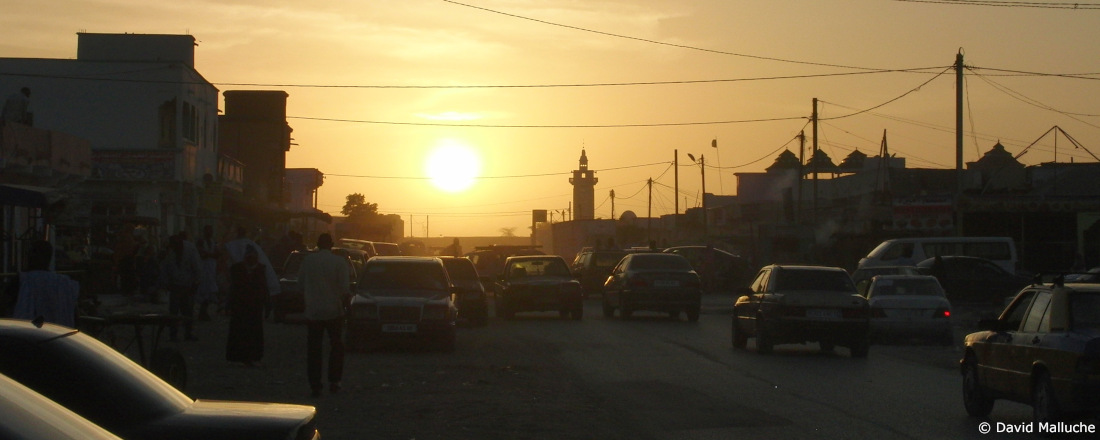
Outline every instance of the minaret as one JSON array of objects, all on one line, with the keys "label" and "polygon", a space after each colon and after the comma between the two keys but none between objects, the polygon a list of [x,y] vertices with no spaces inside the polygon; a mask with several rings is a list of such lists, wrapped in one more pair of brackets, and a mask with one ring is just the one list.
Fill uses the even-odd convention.
[{"label": "minaret", "polygon": [[574,186],[573,193],[574,219],[581,220],[594,219],[594,185],[597,183],[598,179],[594,177],[594,171],[588,170],[588,160],[583,148],[579,161],[579,169],[573,171],[573,176],[569,182]]}]

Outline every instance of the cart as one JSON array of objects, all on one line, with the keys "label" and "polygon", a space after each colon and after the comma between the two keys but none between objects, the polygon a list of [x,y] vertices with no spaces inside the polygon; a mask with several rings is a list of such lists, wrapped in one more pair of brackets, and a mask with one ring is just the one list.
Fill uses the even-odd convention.
[{"label": "cart", "polygon": [[[159,313],[128,313],[105,316],[79,316],[81,330],[96,338],[127,356],[181,391],[185,389],[187,382],[187,373],[186,360],[178,349],[160,344],[165,328],[182,323],[184,317]],[[132,332],[124,329],[131,326]]]}]

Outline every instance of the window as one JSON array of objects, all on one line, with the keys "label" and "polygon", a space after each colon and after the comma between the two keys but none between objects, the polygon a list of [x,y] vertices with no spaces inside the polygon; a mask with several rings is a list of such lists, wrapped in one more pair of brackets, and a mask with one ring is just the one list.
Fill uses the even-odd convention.
[{"label": "window", "polygon": [[1034,297],[1037,292],[1029,290],[1019,296],[1016,301],[1013,302],[1003,316],[1008,328],[1013,329],[1018,329],[1024,318],[1024,316]]},{"label": "window", "polygon": [[1071,325],[1074,330],[1089,329],[1100,329],[1100,293],[1078,293],[1071,298],[1070,309],[1071,307]]},{"label": "window", "polygon": [[1030,311],[1020,330],[1024,332],[1037,332],[1044,331],[1040,326],[1045,322],[1046,331],[1049,331],[1049,320],[1044,319],[1047,315],[1047,311],[1052,295],[1048,292],[1042,292],[1037,294],[1034,300]]},{"label": "window", "polygon": [[906,258],[910,258],[912,255],[914,247],[914,243],[896,243],[884,251],[881,260],[886,261],[891,261]]},{"label": "window", "polygon": [[766,285],[766,281],[771,270],[763,270],[759,272],[756,278],[752,283],[751,288],[753,292],[764,292]]}]

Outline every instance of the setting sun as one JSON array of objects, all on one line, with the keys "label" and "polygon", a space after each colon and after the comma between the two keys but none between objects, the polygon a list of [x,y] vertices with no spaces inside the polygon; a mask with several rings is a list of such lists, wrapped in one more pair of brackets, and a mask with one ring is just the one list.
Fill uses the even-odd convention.
[{"label": "setting sun", "polygon": [[440,141],[428,155],[426,163],[426,172],[433,185],[446,192],[454,193],[463,191],[471,187],[480,172],[480,159],[473,149],[461,142],[451,139],[445,139]]}]

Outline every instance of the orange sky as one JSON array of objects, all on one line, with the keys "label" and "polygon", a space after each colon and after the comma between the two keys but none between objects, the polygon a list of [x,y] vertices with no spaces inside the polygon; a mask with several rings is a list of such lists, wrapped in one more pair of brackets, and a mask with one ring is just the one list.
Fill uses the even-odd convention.
[{"label": "orange sky", "polygon": [[[347,193],[360,192],[383,212],[403,215],[407,235],[500,235],[503,228],[527,236],[531,209],[566,210],[572,197],[568,177],[584,147],[599,180],[596,190],[596,217],[610,218],[609,190],[616,190],[616,215],[628,209],[645,216],[647,205],[646,179],[655,178],[653,215],[673,212],[673,150],[680,149],[680,209],[699,204],[699,167],[690,165],[686,153],[707,157],[707,192],[735,194],[735,172],[761,172],[784,146],[798,153],[794,137],[806,124],[813,98],[820,98],[820,147],[838,162],[855,148],[874,156],[886,129],[892,153],[908,158],[909,167],[950,167],[954,166],[955,77],[947,68],[962,47],[967,66],[964,161],[973,161],[999,140],[1015,155],[1057,124],[1092,151],[1100,153],[1100,63],[1095,42],[1100,40],[1100,1],[1078,9],[977,6],[918,1],[865,0],[771,1],[696,0],[546,1],[463,0],[353,1],[202,1],[122,0],[33,2],[0,0],[0,57],[75,58],[77,32],[191,34],[197,38],[196,69],[221,90],[260,89],[286,90],[295,144],[286,159],[289,167],[317,168],[328,175],[320,191],[320,209],[337,213]],[[480,159],[480,176],[467,191],[447,193],[426,180],[429,154],[438,145],[465,146]],[[1047,136],[1020,159],[1027,165],[1054,160],[1055,138]],[[1094,161],[1087,153],[1058,138],[1058,160]],[[1076,74],[1084,78],[1011,74],[993,69],[1033,73]],[[919,72],[866,72],[922,68]]]}]

